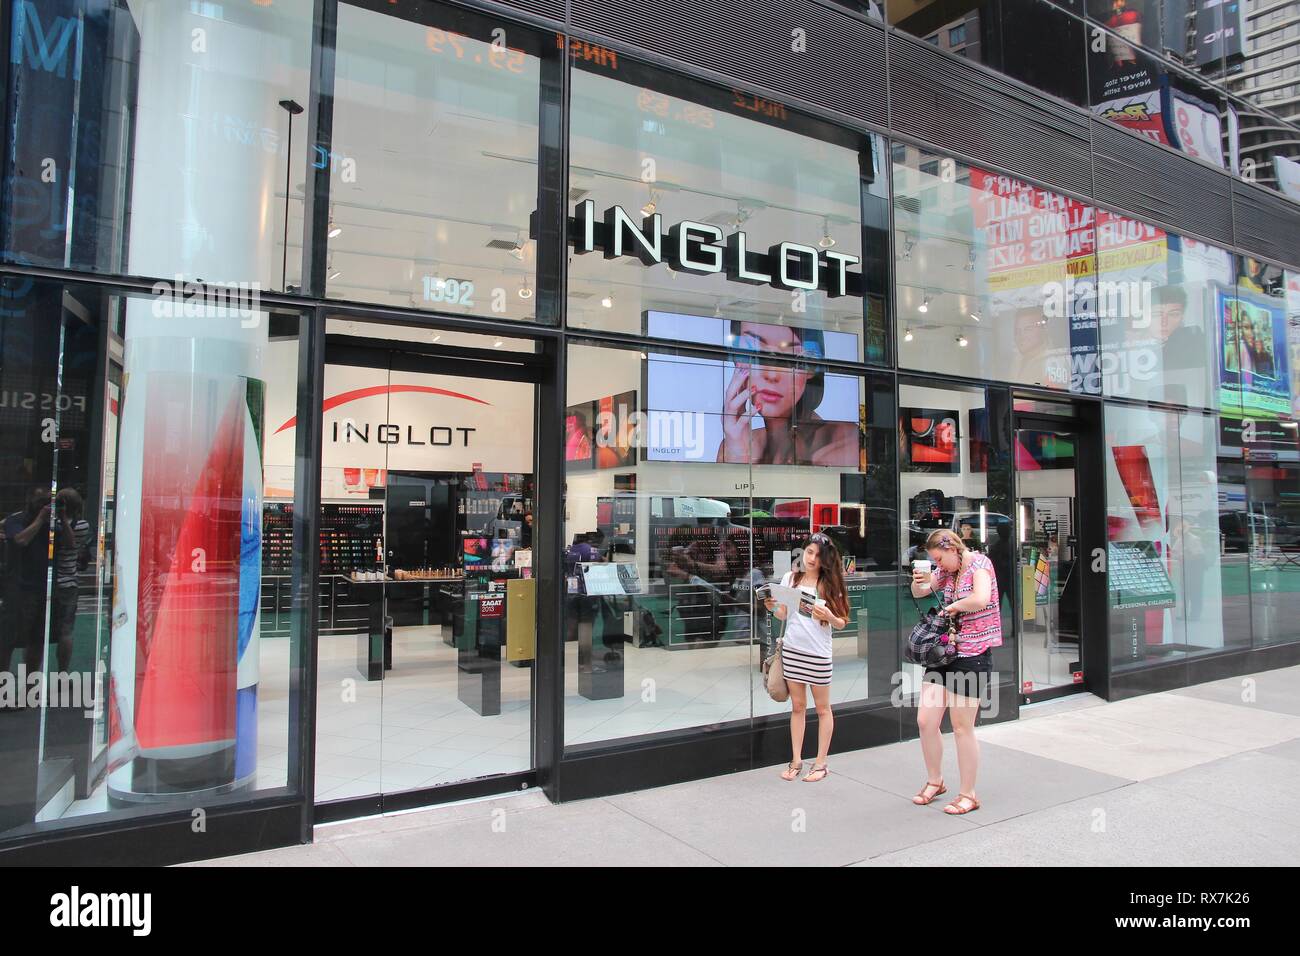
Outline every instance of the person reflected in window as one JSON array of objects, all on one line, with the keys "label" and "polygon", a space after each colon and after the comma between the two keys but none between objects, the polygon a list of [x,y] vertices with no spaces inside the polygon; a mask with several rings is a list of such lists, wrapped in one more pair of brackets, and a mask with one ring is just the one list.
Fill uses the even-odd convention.
[{"label": "person reflected in window", "polygon": [[50,491],[49,486],[37,486],[30,493],[25,508],[6,517],[0,529],[4,551],[4,620],[0,632],[0,670],[9,671],[13,651],[20,647],[24,650],[23,665],[28,675],[43,669],[45,634],[45,590],[49,551]]},{"label": "person reflected in window", "polygon": [[55,498],[55,520],[53,525],[55,572],[52,630],[57,649],[59,671],[66,673],[70,667],[79,588],[77,577],[88,565],[91,530],[88,522],[84,519],[82,498],[74,488],[62,488]]},{"label": "person reflected in window", "polygon": [[1041,306],[1029,306],[1016,309],[1013,323],[1017,355],[1013,361],[1011,380],[1016,382],[1039,385],[1051,388],[1065,388],[1069,381],[1068,360],[1049,348],[1048,320]]},{"label": "person reflected in window", "polygon": [[[735,370],[725,392],[722,415],[724,435],[716,456],[718,462],[761,464],[809,464],[851,467],[859,462],[859,434],[856,422],[828,422],[816,412],[824,397],[825,375],[808,364],[784,365],[761,362],[757,357],[764,353],[814,361],[825,357],[824,339],[820,331],[759,323],[732,321],[731,339],[740,356],[735,359]],[[764,420],[761,429],[751,425],[755,414]]]}]

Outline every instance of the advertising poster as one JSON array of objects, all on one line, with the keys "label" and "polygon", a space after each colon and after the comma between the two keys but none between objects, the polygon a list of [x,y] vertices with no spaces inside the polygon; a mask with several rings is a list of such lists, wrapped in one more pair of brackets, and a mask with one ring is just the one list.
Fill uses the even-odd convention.
[{"label": "advertising poster", "polygon": [[1171,144],[1186,154],[1214,164],[1222,168],[1225,164],[1222,146],[1222,124],[1217,108],[1189,93],[1170,87]]},{"label": "advertising poster", "polygon": [[[656,337],[724,345],[737,353],[730,361],[650,353],[646,365],[646,459],[651,460],[810,465],[855,468],[860,467],[860,415],[859,381],[853,376],[820,372],[812,362],[822,358],[856,361],[860,346],[858,335],[830,330],[649,311],[646,315],[648,332]],[[765,354],[786,356],[794,362],[764,362]]]},{"label": "advertising poster", "polygon": [[1240,411],[1242,419],[1265,420],[1286,416],[1291,413],[1294,399],[1290,376],[1291,344],[1289,340],[1287,301],[1261,295],[1243,294],[1234,286],[1220,286],[1215,288],[1215,309],[1221,331],[1219,362],[1222,404],[1225,410]]},{"label": "advertising poster", "polygon": [[[987,305],[999,337],[983,360],[991,365],[1010,363],[1007,377],[1014,381],[1079,392],[1095,393],[1101,384],[1097,369],[1096,319],[1090,297],[1094,279],[1095,211],[1091,206],[1003,175],[971,168],[971,201],[976,233],[976,249],[984,264]],[[1048,316],[1048,289],[1059,289],[1061,315],[1069,319]]]}]

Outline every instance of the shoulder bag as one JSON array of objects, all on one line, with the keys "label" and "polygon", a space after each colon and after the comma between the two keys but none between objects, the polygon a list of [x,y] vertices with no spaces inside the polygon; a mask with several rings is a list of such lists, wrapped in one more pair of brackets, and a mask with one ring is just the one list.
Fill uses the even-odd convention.
[{"label": "shoulder bag", "polygon": [[[961,614],[946,615],[941,608],[932,606],[923,612],[913,595],[912,600],[918,612],[919,619],[909,635],[904,652],[905,661],[926,666],[941,666],[948,663],[956,657]],[[962,573],[959,569],[958,577],[954,578],[954,595],[956,581]]]}]

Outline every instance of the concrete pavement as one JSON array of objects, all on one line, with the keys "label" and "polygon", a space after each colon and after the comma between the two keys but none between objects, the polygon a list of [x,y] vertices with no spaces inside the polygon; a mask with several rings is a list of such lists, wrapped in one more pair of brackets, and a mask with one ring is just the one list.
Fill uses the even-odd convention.
[{"label": "concrete pavement", "polygon": [[[604,798],[552,806],[539,791],[321,827],[314,844],[227,858],[196,865],[317,866],[426,865],[938,865],[955,861],[986,865],[1294,865],[1300,854],[1300,666],[1112,703],[1084,695],[1025,709],[1020,720],[978,729],[984,755],[978,789],[983,809],[959,818],[942,814],[943,799],[923,808],[909,802],[925,777],[916,741],[831,756],[832,775],[819,784],[786,783],[774,767]],[[951,737],[945,737],[945,775],[955,796],[957,775]]]}]

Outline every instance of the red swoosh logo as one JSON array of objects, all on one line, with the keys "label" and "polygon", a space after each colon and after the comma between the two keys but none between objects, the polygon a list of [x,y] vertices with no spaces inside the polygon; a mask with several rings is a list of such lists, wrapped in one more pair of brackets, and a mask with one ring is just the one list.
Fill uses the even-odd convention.
[{"label": "red swoosh logo", "polygon": [[[408,392],[433,394],[456,398],[490,406],[489,402],[461,393],[436,387],[410,384],[395,384],[366,387],[345,392],[327,399],[322,403],[322,414],[340,406],[361,399],[388,393]],[[296,426],[297,418],[293,416],[277,429],[274,435]]]}]

